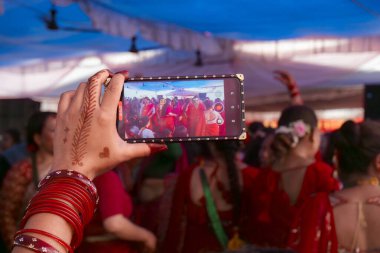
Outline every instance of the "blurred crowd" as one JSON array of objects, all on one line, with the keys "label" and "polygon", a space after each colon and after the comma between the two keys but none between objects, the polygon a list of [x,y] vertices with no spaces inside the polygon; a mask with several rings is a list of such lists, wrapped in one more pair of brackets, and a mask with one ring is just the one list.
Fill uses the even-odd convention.
[{"label": "blurred crowd", "polygon": [[173,97],[171,98],[153,97],[151,98],[145,97],[141,99],[135,98],[126,98],[123,100],[124,136],[129,139],[138,138],[152,138],[175,137],[202,136],[220,136],[225,135],[226,130],[224,124],[225,119],[224,102],[219,98],[212,100],[206,96],[203,100],[196,96],[184,98]]},{"label": "blurred crowd", "polygon": [[[314,110],[304,105],[295,81],[286,72],[277,71],[274,76],[288,88],[291,104],[282,110],[277,128],[267,128],[260,122],[252,122],[247,126],[248,138],[245,142],[233,141],[214,141],[175,143],[168,144],[168,150],[144,158],[128,161],[93,180],[99,192],[100,200],[95,216],[85,230],[83,243],[75,252],[160,252],[164,253],[261,252],[380,252],[380,242],[377,238],[380,228],[378,216],[380,212],[380,123],[372,121],[357,123],[348,120],[337,130],[327,133],[321,133],[318,128],[318,120]],[[51,112],[38,112],[30,117],[24,135],[11,128],[2,133],[0,162],[1,176],[0,229],[5,251],[10,248],[25,206],[36,191],[38,183],[47,173],[51,165],[53,153],[53,142],[56,114]],[[181,125],[192,135],[201,120],[192,118],[196,113],[186,113],[191,110],[201,110],[200,117],[207,123],[207,110],[219,119],[218,126],[224,125],[224,116],[214,113],[214,105],[223,101],[200,100],[196,97],[190,99],[162,99],[158,102],[148,98],[126,100],[128,135],[137,134],[140,138],[156,136],[167,128],[172,136]],[[138,132],[131,131],[134,126],[138,126]],[[211,130],[220,134],[220,128]]]}]

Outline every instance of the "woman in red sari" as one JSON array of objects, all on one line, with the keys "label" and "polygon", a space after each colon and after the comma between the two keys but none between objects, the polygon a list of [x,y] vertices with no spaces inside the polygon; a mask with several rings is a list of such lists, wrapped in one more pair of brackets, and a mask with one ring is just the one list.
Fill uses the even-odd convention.
[{"label": "woman in red sari", "polygon": [[282,248],[286,248],[292,220],[304,202],[311,194],[319,192],[329,192],[339,189],[339,184],[332,176],[332,168],[320,161],[315,161],[315,155],[319,149],[320,137],[320,133],[317,127],[317,118],[313,110],[305,106],[299,105],[294,105],[287,108],[283,111],[279,120],[279,126],[276,132],[271,148],[271,154],[274,156],[272,165],[266,169],[262,169],[252,185],[251,196],[249,203],[249,210],[251,210],[249,231],[250,239],[256,245]]},{"label": "woman in red sari", "polygon": [[206,111],[204,113],[205,119],[206,121],[204,133],[204,136],[219,136],[220,129],[220,125],[224,124],[224,120],[220,114],[214,110],[213,106],[213,102],[210,100],[206,100],[204,104],[205,104]]},{"label": "woman in red sari", "polygon": [[188,129],[190,137],[191,136],[203,136],[204,132],[205,124],[205,118],[204,114],[205,110],[206,110],[204,105],[199,99],[196,95],[195,98],[194,96],[191,103],[190,103],[186,112],[188,121],[187,122]]},{"label": "woman in red sari", "polygon": [[160,134],[159,137],[163,131],[168,129],[171,133],[172,134],[174,130],[175,126],[174,121],[175,123],[175,118],[177,115],[172,112],[172,108],[170,99],[165,99],[161,98],[159,103],[156,107],[156,110],[154,115],[152,119],[153,119],[153,128],[155,132]]},{"label": "woman in red sari", "polygon": [[52,112],[37,112],[29,118],[26,130],[27,134],[27,141],[29,154],[28,158],[17,163],[9,170],[4,180],[0,193],[0,227],[3,238],[10,248],[12,244],[14,235],[18,228],[18,224],[22,217],[24,209],[27,205],[28,201],[32,198],[36,191],[38,183],[49,171],[53,157],[53,140],[56,124],[56,113]]},{"label": "woman in red sari", "polygon": [[311,196],[305,203],[293,225],[292,233],[289,242],[289,246],[301,253],[312,252],[320,253],[331,252],[380,252],[380,244],[378,237],[380,230],[379,216],[380,212],[380,189],[379,185],[380,171],[380,123],[368,121],[361,124],[349,123],[343,126],[337,135],[336,148],[339,175],[344,185],[344,189],[333,194],[321,193]]},{"label": "woman in red sari", "polygon": [[201,173],[204,172],[219,219],[226,238],[231,239],[235,234],[236,238],[232,242],[238,244],[241,242],[238,238],[238,231],[243,241],[248,237],[239,231],[246,231],[242,228],[246,223],[247,214],[245,211],[246,195],[252,180],[257,173],[257,169],[250,167],[240,166],[236,159],[237,143],[215,143],[209,142],[198,145],[201,152],[200,161],[198,162],[189,169],[183,171],[179,175],[175,186],[168,228],[161,252],[172,253],[180,252],[185,253],[216,252],[220,252],[232,244],[224,245],[218,240],[218,236],[212,224],[210,215],[208,212],[208,201],[205,195],[205,187],[202,181]]}]

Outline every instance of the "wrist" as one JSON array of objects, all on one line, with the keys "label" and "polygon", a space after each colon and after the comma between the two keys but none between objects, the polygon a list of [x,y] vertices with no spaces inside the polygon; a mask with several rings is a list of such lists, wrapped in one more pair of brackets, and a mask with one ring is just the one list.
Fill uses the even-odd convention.
[{"label": "wrist", "polygon": [[89,166],[84,166],[74,165],[67,163],[57,161],[53,161],[52,168],[51,166],[50,172],[52,172],[60,170],[70,170],[75,171],[85,176],[90,180],[92,181],[96,176],[96,175]]}]

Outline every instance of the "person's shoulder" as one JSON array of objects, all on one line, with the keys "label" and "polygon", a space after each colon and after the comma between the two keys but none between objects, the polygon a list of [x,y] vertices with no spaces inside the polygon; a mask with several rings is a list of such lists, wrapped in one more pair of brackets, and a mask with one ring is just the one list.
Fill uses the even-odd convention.
[{"label": "person's shoulder", "polygon": [[335,178],[333,174],[334,170],[331,166],[326,163],[322,161],[316,161],[316,162],[309,166],[308,168],[308,172],[306,176],[306,180],[310,183],[314,182],[317,184],[320,191],[325,191],[327,192],[339,190],[341,187],[339,180]]}]

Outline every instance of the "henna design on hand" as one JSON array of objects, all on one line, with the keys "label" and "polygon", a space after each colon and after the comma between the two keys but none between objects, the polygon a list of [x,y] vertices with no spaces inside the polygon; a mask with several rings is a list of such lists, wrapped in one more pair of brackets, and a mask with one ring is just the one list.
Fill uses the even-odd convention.
[{"label": "henna design on hand", "polygon": [[99,158],[109,158],[110,152],[109,153],[109,149],[108,147],[104,147],[102,152],[99,153]]},{"label": "henna design on hand", "polygon": [[91,77],[89,81],[89,85],[86,87],[83,105],[79,122],[75,131],[72,146],[72,165],[76,165],[83,166],[83,162],[82,161],[84,157],[87,152],[86,148],[87,142],[87,138],[89,137],[92,120],[94,111],[96,107],[96,88],[97,88],[96,84],[99,78],[98,74],[92,77]]}]

